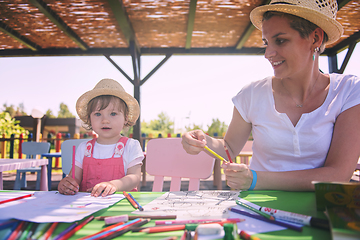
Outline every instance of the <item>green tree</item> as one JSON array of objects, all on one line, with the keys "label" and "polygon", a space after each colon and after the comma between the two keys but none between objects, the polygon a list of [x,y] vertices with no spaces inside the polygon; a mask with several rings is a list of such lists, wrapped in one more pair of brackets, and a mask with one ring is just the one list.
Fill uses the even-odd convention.
[{"label": "green tree", "polygon": [[56,118],[56,117],[53,113],[51,109],[48,109],[45,114],[48,118]]},{"label": "green tree", "polygon": [[29,132],[19,125],[19,121],[18,121],[11,117],[9,113],[7,112],[1,112],[0,115],[0,134],[1,136],[5,133],[7,137],[10,137],[12,133],[13,134],[18,135],[22,133],[27,134]]},{"label": "green tree", "polygon": [[67,105],[63,103],[60,103],[60,111],[58,113],[58,118],[75,118],[75,117],[69,110]]},{"label": "green tree", "polygon": [[142,121],[141,126],[141,132],[146,134],[148,135],[151,133],[154,137],[159,136],[157,135],[161,133],[164,137],[165,136],[169,133],[174,133],[174,122],[170,120],[170,118],[166,113],[162,112],[158,115],[158,119],[152,120],[148,123],[144,121]]},{"label": "green tree", "polygon": [[227,131],[228,125],[227,125],[223,122],[222,122],[218,119],[212,119],[212,123],[209,127],[208,125],[208,133],[210,136],[214,136],[214,133],[217,133],[220,137]]},{"label": "green tree", "polygon": [[189,131],[196,130],[200,130],[204,131],[202,125],[199,125],[193,124],[191,128],[190,124],[189,126],[185,126],[186,131],[188,132]]}]

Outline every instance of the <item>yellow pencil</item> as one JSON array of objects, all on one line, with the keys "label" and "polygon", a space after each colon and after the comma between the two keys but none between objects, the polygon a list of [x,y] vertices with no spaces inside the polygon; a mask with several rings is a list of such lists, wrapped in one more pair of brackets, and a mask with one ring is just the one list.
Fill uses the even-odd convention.
[{"label": "yellow pencil", "polygon": [[207,146],[206,147],[206,144],[204,148],[213,155],[217,158],[226,162],[228,162],[228,161],[216,153]]}]

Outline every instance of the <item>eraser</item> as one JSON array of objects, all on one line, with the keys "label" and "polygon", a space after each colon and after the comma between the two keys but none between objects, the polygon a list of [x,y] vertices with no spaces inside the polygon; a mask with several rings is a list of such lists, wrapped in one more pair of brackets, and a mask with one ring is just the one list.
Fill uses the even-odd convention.
[{"label": "eraser", "polygon": [[213,223],[209,224],[201,224],[197,226],[196,231],[200,237],[200,235],[216,235],[221,234],[222,230],[223,232],[223,228],[220,224],[216,223]]},{"label": "eraser", "polygon": [[106,225],[108,225],[121,222],[127,222],[129,219],[128,215],[121,215],[117,216],[113,216],[105,217],[104,220]]}]

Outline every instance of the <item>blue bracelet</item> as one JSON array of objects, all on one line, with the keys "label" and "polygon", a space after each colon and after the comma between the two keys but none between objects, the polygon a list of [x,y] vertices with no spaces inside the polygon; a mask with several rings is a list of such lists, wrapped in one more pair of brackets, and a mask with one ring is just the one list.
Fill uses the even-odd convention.
[{"label": "blue bracelet", "polygon": [[247,190],[253,190],[255,188],[257,181],[257,173],[253,170],[251,170],[252,174],[253,174],[253,178],[250,188]]}]

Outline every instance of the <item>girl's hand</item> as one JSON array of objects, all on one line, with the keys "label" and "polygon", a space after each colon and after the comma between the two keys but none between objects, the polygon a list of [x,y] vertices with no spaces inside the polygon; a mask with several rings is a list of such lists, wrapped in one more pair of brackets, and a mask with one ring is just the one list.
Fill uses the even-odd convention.
[{"label": "girl's hand", "polygon": [[91,195],[95,197],[101,196],[104,197],[108,195],[112,194],[116,192],[116,186],[113,184],[109,182],[102,182],[97,184],[92,188],[87,190],[87,192],[91,192]]},{"label": "girl's hand", "polygon": [[59,193],[66,195],[72,195],[76,194],[79,190],[79,186],[77,182],[72,177],[68,176],[64,178],[63,178],[58,185],[58,189]]},{"label": "girl's hand", "polygon": [[222,166],[227,182],[227,184],[230,188],[238,190],[246,190],[250,188],[253,178],[252,172],[251,171],[246,164],[230,163],[223,163]]},{"label": "girl's hand", "polygon": [[182,135],[182,144],[185,151],[190,154],[195,155],[200,153],[204,148],[206,144],[206,140],[204,132],[200,130],[196,130],[188,132]]}]

